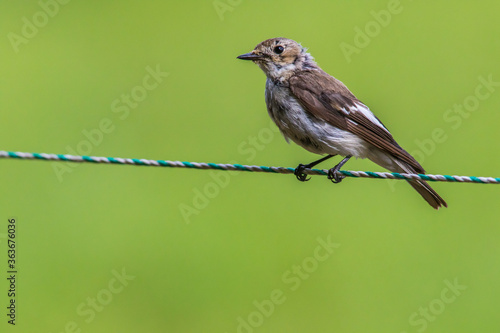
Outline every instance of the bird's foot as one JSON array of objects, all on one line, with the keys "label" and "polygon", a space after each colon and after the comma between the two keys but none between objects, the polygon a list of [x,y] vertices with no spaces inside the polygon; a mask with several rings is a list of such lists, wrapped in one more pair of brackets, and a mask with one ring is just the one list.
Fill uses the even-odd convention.
[{"label": "bird's foot", "polygon": [[302,182],[308,181],[312,178],[307,178],[307,174],[304,173],[304,170],[309,167],[308,165],[300,164],[299,164],[296,169],[295,168],[294,174],[298,180]]},{"label": "bird's foot", "polygon": [[340,173],[340,168],[352,157],[350,156],[346,156],[341,162],[334,167],[329,170],[328,173],[328,179],[329,179],[334,183],[340,183],[345,177],[346,176]]},{"label": "bird's foot", "polygon": [[340,183],[345,177],[344,175],[340,174],[338,169],[341,169],[336,166],[335,167],[328,170],[328,180],[329,178],[332,182],[333,183]]}]

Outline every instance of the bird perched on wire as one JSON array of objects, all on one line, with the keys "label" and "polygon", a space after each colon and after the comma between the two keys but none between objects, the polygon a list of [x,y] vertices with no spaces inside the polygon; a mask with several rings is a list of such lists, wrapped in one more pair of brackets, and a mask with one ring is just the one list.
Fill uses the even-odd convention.
[{"label": "bird perched on wire", "polygon": [[[291,140],[311,152],[327,156],[308,164],[300,164],[295,170],[296,177],[301,181],[308,180],[304,171],[336,155],[340,155],[346,157],[338,164],[329,170],[328,178],[337,184],[343,177],[339,170],[351,157],[366,158],[393,172],[416,173],[425,173],[422,166],[396,142],[389,131],[367,106],[357,99],[343,83],[325,72],[318,66],[311,55],[298,43],[288,38],[272,38],[264,41],[257,45],[252,52],[240,55],[238,59],[254,61],[267,75],[265,98],[269,114],[287,141]],[[446,202],[423,180],[408,180],[409,184],[434,208],[447,207]]]}]

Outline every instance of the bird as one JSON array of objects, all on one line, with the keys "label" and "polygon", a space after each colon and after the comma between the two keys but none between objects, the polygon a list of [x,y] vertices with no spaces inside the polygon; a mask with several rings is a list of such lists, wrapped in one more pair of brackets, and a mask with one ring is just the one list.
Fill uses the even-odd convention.
[{"label": "bird", "polygon": [[[269,115],[277,126],[287,142],[292,141],[312,153],[326,156],[307,164],[299,164],[294,171],[296,178],[303,182],[309,180],[304,171],[337,155],[343,156],[342,161],[328,171],[328,178],[335,183],[339,183],[345,177],[339,172],[342,166],[352,157],[367,159],[392,172],[425,174],[425,170],[415,159],[397,143],[387,128],[364,103],[359,100],[341,81],[323,71],[305,47],[291,39],[279,37],[265,40],[257,45],[251,52],[239,55],[238,59],[251,61],[259,66],[266,75],[265,101]],[[447,202],[423,180],[408,180],[409,184],[434,208],[447,207]]]}]

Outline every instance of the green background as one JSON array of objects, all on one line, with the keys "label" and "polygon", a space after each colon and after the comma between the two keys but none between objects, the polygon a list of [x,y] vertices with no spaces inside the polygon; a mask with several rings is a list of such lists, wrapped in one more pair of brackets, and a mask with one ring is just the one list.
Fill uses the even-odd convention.
[{"label": "green background", "polygon": [[[0,268],[5,276],[7,218],[17,217],[18,263],[17,332],[472,332],[498,332],[500,209],[497,185],[434,183],[433,187],[447,200],[449,208],[435,211],[404,182],[349,178],[335,186],[321,176],[300,184],[293,176],[251,173],[229,174],[224,172],[88,164],[71,166],[40,161],[0,160]],[[283,36],[302,42],[325,70],[343,81],[391,130],[398,142],[417,157],[429,173],[500,177],[498,148],[500,112],[500,86],[465,115],[446,121],[449,110],[474,96],[480,77],[500,82],[500,7],[497,1],[430,2],[402,0],[387,25],[377,24],[372,13],[388,9],[392,1],[221,1],[218,13],[213,1],[72,1],[59,7],[57,13],[15,50],[8,36],[22,35],[23,26],[43,9],[37,1],[3,2],[0,7],[0,150],[58,153],[69,153],[86,144],[85,131],[94,131],[105,118],[113,125],[84,152],[91,155],[294,167],[318,158],[295,145],[288,145],[270,122],[264,103],[265,76],[256,65],[235,59],[266,38]],[[112,103],[142,86],[148,66],[170,74],[126,115],[112,111]],[[368,42],[347,58],[341,49],[343,42],[355,46],[356,29],[372,28]],[[2,331],[6,328],[7,282],[3,276],[0,292]],[[351,160],[345,169],[383,171],[368,160]],[[318,238],[339,244],[331,254],[317,251]],[[134,277],[123,286],[113,278],[121,270]],[[281,304],[268,305],[273,292],[281,292]],[[446,139],[430,142],[434,130],[443,132]],[[455,282],[467,289],[453,292],[447,285]],[[304,264],[308,275],[292,272]],[[54,170],[58,167],[66,171],[59,179]],[[97,298],[96,311],[87,303]],[[255,302],[268,307],[258,312]],[[320,252],[324,261],[313,259]],[[181,212],[191,206],[190,215]],[[320,167],[334,166],[335,160]]]}]

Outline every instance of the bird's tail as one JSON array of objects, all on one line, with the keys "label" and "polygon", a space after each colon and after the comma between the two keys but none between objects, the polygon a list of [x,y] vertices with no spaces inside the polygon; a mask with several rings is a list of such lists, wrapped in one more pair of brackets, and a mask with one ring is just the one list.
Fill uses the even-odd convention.
[{"label": "bird's tail", "polygon": [[[443,206],[447,208],[447,204],[442,197],[438,194],[433,189],[426,181],[420,180],[408,180],[408,183],[431,205],[434,209],[438,209]],[[382,157],[381,154],[376,154],[371,156],[370,159],[376,163],[392,172],[405,173],[412,173],[410,174],[419,173],[412,166],[405,162],[388,155],[384,153]]]},{"label": "bird's tail", "polygon": [[438,194],[433,189],[427,182],[418,180],[407,181],[433,208],[438,209],[443,206],[447,208],[447,204],[442,197]]}]

